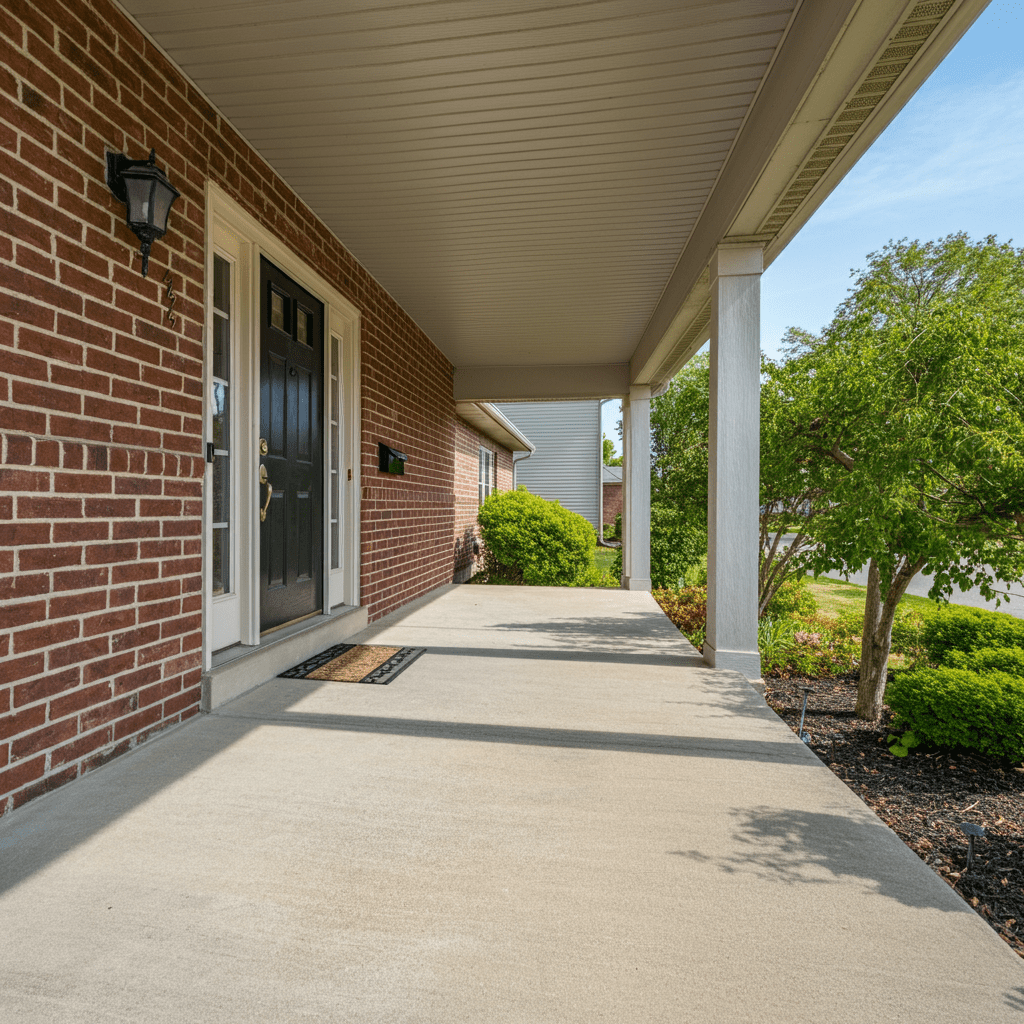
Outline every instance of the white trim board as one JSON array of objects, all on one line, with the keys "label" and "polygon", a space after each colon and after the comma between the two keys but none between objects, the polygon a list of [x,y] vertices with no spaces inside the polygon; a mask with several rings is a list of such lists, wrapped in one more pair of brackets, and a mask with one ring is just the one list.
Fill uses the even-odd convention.
[{"label": "white trim board", "polygon": [[[212,321],[212,270],[214,249],[234,260],[238,310],[237,325],[236,442],[235,495],[237,499],[237,626],[223,627],[218,606],[211,597],[210,564],[210,487],[204,487],[203,518],[203,600],[204,669],[209,670],[216,645],[237,644],[260,648],[258,594],[259,538],[256,485],[259,460],[258,355],[259,258],[263,255],[324,304],[324,496],[324,578],[323,613],[360,604],[360,482],[361,419],[359,386],[360,364],[360,312],[338,290],[304,262],[211,180],[206,189],[207,286],[204,291],[208,340]],[[339,520],[341,552],[340,569],[331,570],[330,505],[331,391],[331,338],[340,339],[340,400]],[[204,444],[210,437],[211,416],[209,407],[211,345],[204,341]]]}]

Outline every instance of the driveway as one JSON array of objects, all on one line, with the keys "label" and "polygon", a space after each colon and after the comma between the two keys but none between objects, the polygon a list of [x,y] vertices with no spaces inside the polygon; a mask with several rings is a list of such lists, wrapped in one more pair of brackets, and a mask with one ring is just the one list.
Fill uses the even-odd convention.
[{"label": "driveway", "polygon": [[707,669],[646,593],[463,586],[444,588],[367,630],[361,639],[429,648],[387,687],[277,679],[0,820],[0,1017],[17,1023],[382,1022],[569,1024],[840,1022],[1024,1022],[1024,965],[994,933],[793,736],[741,676]]}]

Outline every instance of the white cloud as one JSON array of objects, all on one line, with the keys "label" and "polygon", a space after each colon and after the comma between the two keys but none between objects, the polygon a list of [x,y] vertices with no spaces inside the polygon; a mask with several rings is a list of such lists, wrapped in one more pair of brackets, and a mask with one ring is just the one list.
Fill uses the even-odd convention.
[{"label": "white cloud", "polygon": [[903,207],[907,204],[942,203],[985,193],[1007,194],[1009,185],[1018,196],[1024,189],[1024,73],[1018,73],[1000,82],[971,83],[958,88],[927,86],[916,96],[815,216],[819,224],[884,215],[887,208]]}]

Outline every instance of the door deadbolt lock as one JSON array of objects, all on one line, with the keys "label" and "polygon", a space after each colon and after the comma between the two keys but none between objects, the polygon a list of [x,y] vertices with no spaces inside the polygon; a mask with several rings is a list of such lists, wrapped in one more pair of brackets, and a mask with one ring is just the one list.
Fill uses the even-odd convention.
[{"label": "door deadbolt lock", "polygon": [[259,443],[259,452],[261,456],[266,456],[269,450],[267,440],[264,438],[260,438]]}]

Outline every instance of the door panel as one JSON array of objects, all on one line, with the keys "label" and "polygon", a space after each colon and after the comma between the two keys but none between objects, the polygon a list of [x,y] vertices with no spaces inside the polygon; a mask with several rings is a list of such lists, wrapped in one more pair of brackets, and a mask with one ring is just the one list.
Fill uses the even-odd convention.
[{"label": "door panel", "polygon": [[323,447],[322,411],[324,314],[322,304],[265,259],[261,259],[261,435],[268,449],[261,458],[272,494],[264,484],[260,488],[260,508],[267,507],[261,529],[260,630],[265,631],[322,609],[323,567]]}]

